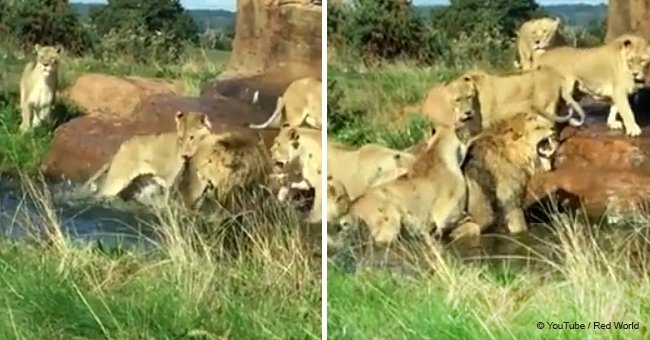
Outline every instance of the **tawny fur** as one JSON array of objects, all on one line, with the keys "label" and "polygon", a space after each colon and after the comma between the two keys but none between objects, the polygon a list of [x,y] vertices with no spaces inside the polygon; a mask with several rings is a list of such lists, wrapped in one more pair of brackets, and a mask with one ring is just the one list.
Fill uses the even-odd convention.
[{"label": "tawny fur", "polygon": [[367,226],[374,241],[379,244],[388,245],[396,240],[403,225],[419,231],[427,240],[431,231],[434,227],[439,234],[462,218],[467,192],[464,178],[460,168],[465,148],[456,134],[454,128],[438,128],[427,144],[427,151],[419,158],[408,172],[395,180],[370,190],[353,202],[348,215],[341,219],[342,226],[347,230],[352,224],[361,223]]},{"label": "tawny fur", "polygon": [[498,122],[484,130],[471,142],[463,169],[468,185],[468,204],[467,209],[471,222],[454,231],[451,235],[461,235],[467,233],[469,227],[484,231],[496,226],[504,225],[512,234],[525,232],[527,228],[522,208],[526,185],[531,176],[543,170],[538,160],[539,143],[554,136],[554,131],[548,125],[545,119],[536,114],[523,113]]},{"label": "tawny fur", "polygon": [[322,83],[319,79],[312,77],[306,77],[295,80],[288,86],[283,95],[278,98],[276,108],[270,118],[265,122],[261,124],[251,124],[250,127],[254,129],[261,129],[270,127],[277,128],[281,127],[284,123],[288,123],[292,127],[297,127],[305,123],[309,126],[319,129],[322,127]]},{"label": "tawny fur", "polygon": [[[650,51],[647,41],[642,37],[631,34],[624,34],[615,39],[596,47],[580,48],[565,46],[552,49],[540,55],[538,59],[539,65],[547,65],[554,68],[572,82],[577,82],[579,91],[595,98],[609,101],[611,105],[610,112],[607,119],[607,125],[612,129],[621,129],[624,125],[626,134],[633,137],[641,135],[641,130],[635,119],[634,114],[629,104],[628,97],[636,92],[639,88],[638,83],[644,82],[645,74],[644,70],[650,61]],[[619,113],[622,119],[622,123],[616,119]]]},{"label": "tawny fur", "polygon": [[559,18],[547,18],[538,18],[529,20],[523,23],[519,29],[516,36],[517,58],[514,63],[515,68],[522,70],[529,70],[534,69],[537,65],[537,57],[549,49],[564,44],[564,41],[559,33],[559,26],[561,22]]},{"label": "tawny fur", "polygon": [[249,189],[256,185],[265,185],[267,177],[271,170],[271,160],[265,147],[257,136],[240,132],[227,132],[208,136],[203,140],[195,153],[189,160],[187,170],[181,183],[180,190],[186,205],[196,209],[210,188],[214,191],[216,201],[222,202],[239,189]]},{"label": "tawny fur", "polygon": [[24,69],[20,83],[20,97],[21,123],[19,129],[22,134],[39,126],[46,120],[50,119],[50,114],[56,98],[56,94],[58,90],[58,66],[62,47],[42,46],[35,44],[36,60],[27,64]]},{"label": "tawny fur", "polygon": [[[473,70],[460,77],[470,77],[477,88],[480,107],[481,122],[483,129],[500,120],[511,117],[520,112],[533,110],[547,117],[550,124],[557,122],[563,123],[568,121],[575,126],[579,126],[584,123],[585,113],[581,107],[574,99],[572,95],[576,85],[575,79],[565,77],[550,67],[539,67],[535,69],[514,74],[502,76],[492,74],[479,70]],[[577,112],[579,117],[574,118],[571,113],[564,116],[558,116],[558,108],[562,107],[567,104]]]},{"label": "tawny fur", "polygon": [[176,115],[177,131],[173,132],[147,135],[136,135],[123,142],[111,160],[86,182],[86,186],[91,185],[106,172],[96,196],[106,198],[116,196],[138,176],[146,174],[151,174],[159,185],[168,190],[172,186],[183,169],[186,159],[193,156],[204,138],[210,135],[211,126],[207,114],[192,112],[188,113],[178,112]]}]

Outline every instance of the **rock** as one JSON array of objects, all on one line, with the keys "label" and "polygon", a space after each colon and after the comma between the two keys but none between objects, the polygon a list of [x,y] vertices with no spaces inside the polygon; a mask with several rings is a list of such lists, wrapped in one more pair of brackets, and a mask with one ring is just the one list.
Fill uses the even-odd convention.
[{"label": "rock", "polygon": [[261,116],[260,110],[235,100],[222,98],[220,99],[194,98],[169,95],[156,95],[148,98],[135,108],[131,119],[121,119],[113,117],[87,116],[78,117],[58,127],[54,132],[54,137],[40,169],[49,178],[55,180],[68,179],[75,182],[85,181],[113,156],[123,141],[137,134],[144,134],[170,132],[175,130],[174,114],[178,111],[198,111],[208,113],[213,126],[213,132],[222,132],[235,129],[250,133],[258,134],[269,148],[278,129],[250,130],[246,126]]},{"label": "rock", "polygon": [[269,70],[264,73],[246,77],[222,78],[206,83],[201,90],[200,96],[207,98],[217,98],[223,96],[240,100],[253,105],[253,98],[256,92],[258,92],[258,100],[255,106],[260,107],[265,114],[265,118],[255,123],[260,123],[266,120],[274,110],[276,106],[278,97],[282,95],[291,82],[299,78],[309,76],[321,79],[321,70],[310,67],[295,66],[286,66]]},{"label": "rock", "polygon": [[569,209],[584,209],[588,216],[598,218],[609,208],[621,213],[630,213],[645,203],[650,194],[650,129],[644,128],[641,136],[637,138],[626,137],[621,131],[610,131],[603,122],[579,129],[568,127],[563,130],[560,135],[561,144],[555,158],[553,171],[534,176],[528,184],[528,193],[525,205],[530,206],[539,198],[547,197],[551,194],[557,194],[558,201]]},{"label": "rock", "polygon": [[222,96],[241,100],[251,104],[256,91],[258,95],[257,104],[267,116],[254,123],[260,123],[266,120],[274,111],[278,98],[292,81],[302,77],[311,76],[321,79],[322,69],[322,8],[318,2],[289,0],[238,0],[236,31],[232,52],[227,69],[217,79],[204,85],[201,91],[201,97],[214,98]]},{"label": "rock", "polygon": [[82,112],[90,115],[129,118],[134,108],[148,97],[154,94],[180,94],[180,90],[175,85],[169,81],[161,79],[153,79],[138,77],[120,77],[104,74],[93,73],[80,76],[66,93],[69,100],[80,108]]},{"label": "rock", "polygon": [[608,41],[624,33],[636,32],[650,41],[650,23],[647,19],[650,14],[650,2],[643,0],[611,0],[608,2],[607,29],[606,41]]},{"label": "rock", "polygon": [[232,74],[239,74],[245,76],[263,73],[270,69],[285,65],[303,65],[320,71],[322,56],[322,6],[309,4],[309,1],[283,0],[270,1],[266,0],[238,0],[236,30],[232,53],[226,73],[221,77],[228,77]]}]

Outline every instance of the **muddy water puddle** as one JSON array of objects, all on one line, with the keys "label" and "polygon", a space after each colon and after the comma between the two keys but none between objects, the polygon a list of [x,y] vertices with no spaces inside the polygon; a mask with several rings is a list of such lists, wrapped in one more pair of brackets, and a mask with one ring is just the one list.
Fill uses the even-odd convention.
[{"label": "muddy water puddle", "polygon": [[[155,239],[152,225],[155,221],[154,215],[143,206],[136,203],[112,202],[103,202],[74,197],[73,193],[74,187],[67,183],[47,184],[47,191],[50,195],[32,195],[16,180],[3,179],[0,182],[0,232],[6,236],[19,238],[36,236],[43,237],[48,226],[58,225],[60,229],[70,240],[82,242],[86,241],[95,242],[99,239],[104,245],[129,247],[138,246],[152,246]],[[44,203],[43,197],[47,197],[51,203]]]}]

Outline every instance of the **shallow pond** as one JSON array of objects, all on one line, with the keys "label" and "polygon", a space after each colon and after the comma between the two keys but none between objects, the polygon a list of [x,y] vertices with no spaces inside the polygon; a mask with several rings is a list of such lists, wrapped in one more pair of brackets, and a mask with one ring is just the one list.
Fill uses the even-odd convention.
[{"label": "shallow pond", "polygon": [[32,235],[42,235],[45,231],[45,226],[53,224],[47,222],[48,216],[48,211],[52,211],[64,234],[74,241],[92,241],[101,240],[103,244],[110,246],[144,246],[151,245],[154,239],[154,234],[151,224],[154,220],[153,214],[141,205],[134,203],[125,203],[118,200],[111,202],[102,202],[74,196],[74,186],[67,183],[47,184],[47,190],[52,203],[44,205],[54,209],[44,209],[42,195],[34,195],[17,180],[3,178],[0,182],[0,229],[6,236],[21,237]]}]

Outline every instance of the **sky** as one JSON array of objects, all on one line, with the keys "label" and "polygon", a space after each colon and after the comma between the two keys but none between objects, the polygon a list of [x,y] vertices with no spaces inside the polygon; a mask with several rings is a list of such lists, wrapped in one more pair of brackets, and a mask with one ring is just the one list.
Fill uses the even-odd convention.
[{"label": "sky", "polygon": [[[538,3],[542,5],[565,4],[582,4],[580,3],[589,4],[599,4],[606,3],[606,0],[537,0]],[[447,0],[413,0],[413,4],[418,5],[424,5],[443,4],[447,4],[450,2]]]},{"label": "sky", "polygon": [[[231,11],[234,11],[236,6],[236,0],[181,0],[181,2],[187,9],[223,9]],[[574,4],[579,3],[596,4],[605,3],[607,0],[537,0],[541,5],[558,4]],[[414,0],[412,4],[419,5],[448,4],[449,0]],[[94,3],[104,3],[107,1],[97,0],[74,0],[71,2]]]}]

